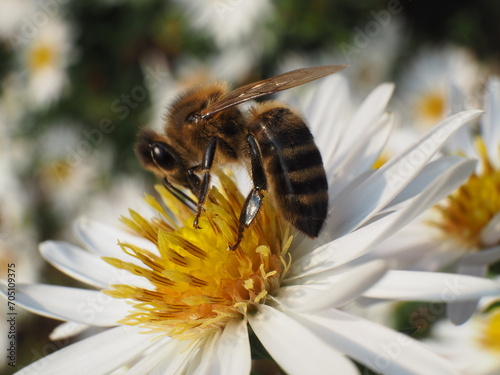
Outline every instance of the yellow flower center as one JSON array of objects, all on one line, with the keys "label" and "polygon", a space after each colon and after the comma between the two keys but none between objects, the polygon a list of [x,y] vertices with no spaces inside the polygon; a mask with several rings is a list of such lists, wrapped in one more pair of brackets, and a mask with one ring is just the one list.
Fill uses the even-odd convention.
[{"label": "yellow flower center", "polygon": [[70,178],[73,172],[73,168],[67,161],[61,160],[56,160],[50,165],[46,167],[42,170],[42,177],[48,181],[52,183],[56,183],[61,184],[67,182]]},{"label": "yellow flower center", "polygon": [[238,221],[244,198],[229,177],[219,173],[221,192],[213,186],[206,204],[206,209],[199,222],[201,229],[193,228],[194,215],[162,186],[156,186],[164,205],[151,196],[146,196],[146,201],[160,214],[156,218],[146,219],[134,211],[130,211],[130,218],[121,219],[139,235],[153,242],[158,251],[152,252],[128,243],[119,243],[124,252],[140,261],[141,265],[113,258],[104,258],[109,264],[145,278],[153,285],[149,289],[128,285],[114,285],[106,293],[116,298],[133,300],[133,311],[119,323],[142,326],[150,331],[180,338],[198,338],[214,332],[225,325],[231,319],[241,319],[255,304],[264,303],[279,286],[292,260],[287,252],[293,238],[289,234],[290,226],[280,218],[266,198],[257,217],[245,233],[239,248],[234,251],[228,250],[228,245],[233,244],[237,237]]},{"label": "yellow flower center", "polygon": [[36,71],[41,70],[52,65],[56,58],[56,54],[52,45],[41,43],[34,46],[31,50],[29,56],[29,65],[32,71]]},{"label": "yellow flower center", "polygon": [[481,333],[479,337],[478,337],[480,345],[484,348],[489,350],[494,351],[500,354],[500,309],[496,309],[482,322],[481,327]]},{"label": "yellow flower center", "polygon": [[445,103],[445,97],[442,93],[438,92],[430,92],[425,95],[421,100],[417,108],[417,113],[419,117],[427,121],[434,123],[440,120],[444,117]]},{"label": "yellow flower center", "polygon": [[472,174],[466,183],[456,190],[453,194],[448,197],[446,201],[435,206],[435,208],[440,216],[440,220],[436,220],[429,222],[440,229],[445,236],[453,237],[470,249],[480,249],[486,247],[481,241],[481,235],[483,230],[494,216],[500,211],[500,171],[494,168],[488,158],[486,147],[483,140],[478,137],[476,141],[476,146],[479,152],[483,169],[481,174]]}]

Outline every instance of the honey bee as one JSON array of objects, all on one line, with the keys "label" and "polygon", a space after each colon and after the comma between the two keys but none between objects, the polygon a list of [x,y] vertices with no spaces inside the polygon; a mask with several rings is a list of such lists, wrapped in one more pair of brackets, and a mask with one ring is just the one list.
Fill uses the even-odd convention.
[{"label": "honey bee", "polygon": [[[214,83],[193,88],[180,95],[172,104],[167,114],[164,134],[145,129],[139,131],[136,152],[144,167],[163,178],[163,183],[170,192],[195,212],[194,227],[199,228],[198,222],[208,195],[211,178],[211,168],[215,165],[243,162],[250,171],[253,187],[246,198],[240,214],[237,241],[228,248],[234,251],[243,239],[244,230],[249,227],[259,211],[264,196],[268,193],[287,221],[309,237],[317,237],[327,216],[328,196],[328,186],[321,155],[307,126],[302,118],[285,104],[275,101],[269,101],[256,104],[245,114],[236,106],[249,100],[295,87],[340,71],[346,66],[340,65],[329,65],[295,70],[229,91],[226,83]],[[197,203],[178,187],[188,189],[198,198]]]}]

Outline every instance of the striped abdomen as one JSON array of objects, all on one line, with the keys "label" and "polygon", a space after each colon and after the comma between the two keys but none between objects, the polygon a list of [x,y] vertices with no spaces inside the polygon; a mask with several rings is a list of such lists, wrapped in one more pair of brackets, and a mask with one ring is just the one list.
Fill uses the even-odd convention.
[{"label": "striped abdomen", "polygon": [[311,237],[316,237],[319,233],[327,216],[328,202],[328,186],[321,155],[305,122],[288,108],[270,102],[253,111],[254,117],[249,127],[250,132],[254,135],[260,147],[269,188],[285,218],[298,229]]}]

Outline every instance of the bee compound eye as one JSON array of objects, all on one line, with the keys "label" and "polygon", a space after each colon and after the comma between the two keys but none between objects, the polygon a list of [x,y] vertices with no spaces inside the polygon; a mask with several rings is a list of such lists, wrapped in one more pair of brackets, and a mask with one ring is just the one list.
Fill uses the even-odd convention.
[{"label": "bee compound eye", "polygon": [[157,142],[152,145],[151,152],[152,157],[157,166],[165,170],[170,170],[176,167],[176,160],[173,155],[165,144],[159,143]]}]

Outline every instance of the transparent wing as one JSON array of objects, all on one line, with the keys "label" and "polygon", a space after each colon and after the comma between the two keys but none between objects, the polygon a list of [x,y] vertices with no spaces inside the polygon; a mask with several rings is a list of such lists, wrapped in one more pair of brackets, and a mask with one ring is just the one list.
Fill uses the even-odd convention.
[{"label": "transparent wing", "polygon": [[237,105],[246,101],[277,92],[286,90],[309,82],[337,72],[348,66],[346,65],[327,65],[308,68],[297,69],[274,77],[246,85],[236,89],[222,96],[219,100],[208,107],[201,112],[201,117],[205,118],[225,109]]}]

